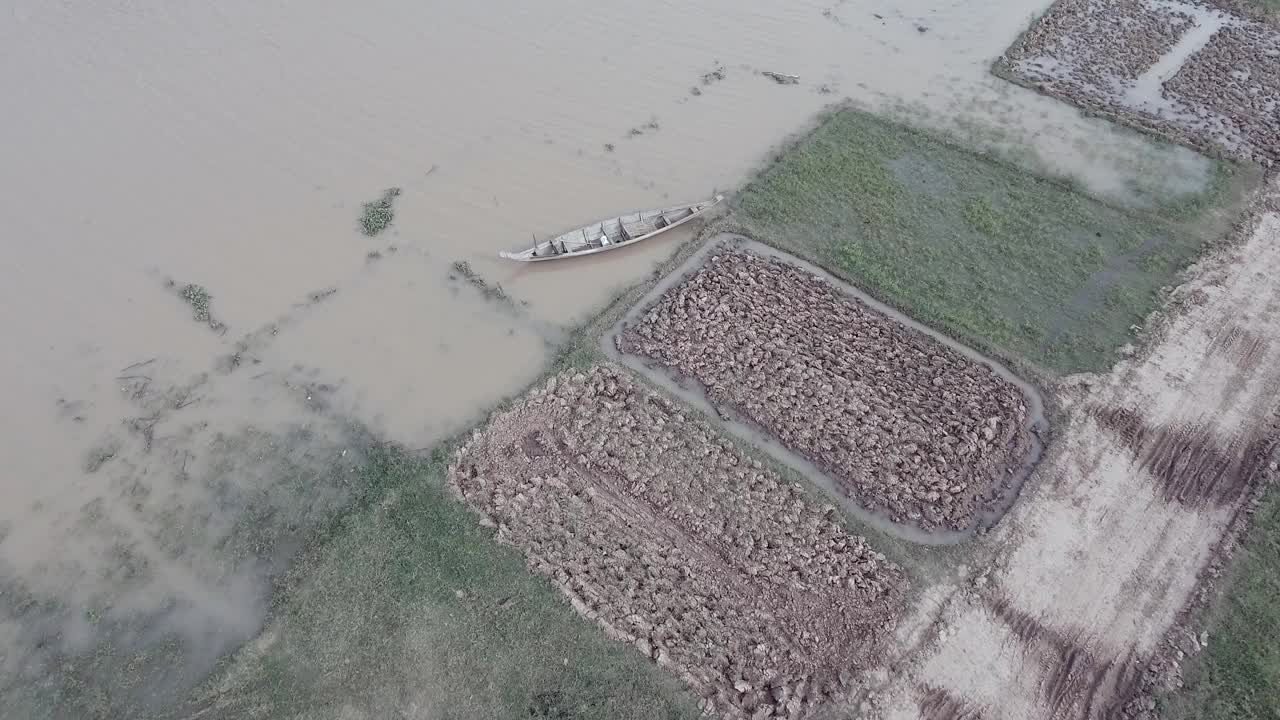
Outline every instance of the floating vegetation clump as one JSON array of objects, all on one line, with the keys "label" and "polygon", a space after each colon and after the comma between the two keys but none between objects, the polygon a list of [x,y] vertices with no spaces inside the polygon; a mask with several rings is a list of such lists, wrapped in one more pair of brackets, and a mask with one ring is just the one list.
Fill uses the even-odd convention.
[{"label": "floating vegetation clump", "polygon": [[453,270],[464,279],[479,290],[486,299],[512,304],[512,299],[499,284],[491,285],[471,267],[467,261],[455,261],[452,266]]},{"label": "floating vegetation clump", "polygon": [[212,313],[211,306],[213,295],[203,286],[191,283],[180,284],[169,278],[165,283],[165,287],[176,294],[191,307],[194,320],[208,325],[211,329],[220,334],[225,333],[227,329],[226,325],[215,318]]},{"label": "floating vegetation clump", "polygon": [[378,200],[363,204],[363,212],[360,222],[363,234],[370,237],[377,235],[390,225],[394,218],[393,201],[402,191],[397,186],[386,190]]},{"label": "floating vegetation clump", "polygon": [[186,284],[182,290],[182,296],[192,308],[194,319],[201,322],[207,322],[211,319],[210,308],[211,294],[202,286],[194,284]]}]

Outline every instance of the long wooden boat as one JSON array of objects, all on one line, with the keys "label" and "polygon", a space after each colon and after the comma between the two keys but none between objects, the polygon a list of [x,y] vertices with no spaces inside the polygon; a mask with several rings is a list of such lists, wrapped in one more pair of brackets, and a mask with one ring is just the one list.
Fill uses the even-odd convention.
[{"label": "long wooden boat", "polygon": [[721,194],[706,201],[635,213],[604,220],[569,231],[549,240],[533,243],[523,251],[499,253],[501,257],[522,262],[533,262],[555,260],[591,255],[635,244],[675,228],[695,218],[724,199]]}]

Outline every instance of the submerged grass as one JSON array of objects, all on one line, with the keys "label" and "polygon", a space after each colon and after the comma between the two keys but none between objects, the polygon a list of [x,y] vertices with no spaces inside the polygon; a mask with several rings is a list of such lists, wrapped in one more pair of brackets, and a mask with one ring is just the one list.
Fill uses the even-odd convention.
[{"label": "submerged grass", "polygon": [[1182,196],[1149,212],[1120,209],[1088,197],[1062,183],[1031,176],[1018,169],[951,144],[944,139],[851,109],[837,112],[745,188],[736,199],[735,225],[743,232],[821,264],[917,318],[978,347],[1062,373],[1105,370],[1160,300],[1161,290],[1199,252],[1210,214],[1228,201],[1236,187],[1234,165],[1220,163],[1210,188],[1198,195]]},{"label": "submerged grass", "polygon": [[1168,720],[1280,720],[1280,606],[1275,602],[1280,596],[1280,485],[1273,484],[1253,520],[1253,525],[1235,556],[1230,571],[1223,579],[1227,591],[1215,604],[1208,616],[1208,647],[1185,668],[1183,690],[1162,698],[1162,716]]},{"label": "submerged grass", "polygon": [[406,713],[449,718],[563,718],[611,720],[697,717],[697,708],[681,683],[626,646],[610,640],[575,612],[550,584],[528,572],[520,553],[499,544],[446,489],[444,477],[450,447],[441,447],[425,460],[392,446],[375,447],[362,471],[368,490],[354,510],[333,525],[296,564],[278,588],[272,622],[261,640],[236,654],[188,712],[204,712],[203,717],[392,717]]},{"label": "submerged grass", "polygon": [[502,303],[513,304],[513,301],[500,284],[495,283],[491,285],[466,261],[455,261],[450,267],[456,275],[451,275],[450,279],[462,278],[478,290],[486,300],[495,300]]}]

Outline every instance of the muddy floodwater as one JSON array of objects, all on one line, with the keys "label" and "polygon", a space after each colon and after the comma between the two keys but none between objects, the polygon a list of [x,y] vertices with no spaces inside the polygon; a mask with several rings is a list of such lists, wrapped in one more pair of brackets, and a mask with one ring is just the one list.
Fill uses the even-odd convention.
[{"label": "muddy floodwater", "polygon": [[[990,66],[1046,0],[741,2],[405,2],[44,2],[13,0],[0,21],[1,216],[6,220],[0,276],[3,496],[0,511],[0,693],[19,708],[71,686],[86,692],[145,648],[164,648],[132,666],[118,690],[159,703],[196,681],[220,655],[259,631],[274,576],[316,526],[339,512],[358,487],[359,448],[375,437],[422,449],[472,423],[485,409],[535,379],[566,327],[588,316],[616,289],[649,273],[692,229],[598,259],[527,269],[497,260],[497,252],[599,217],[733,189],[824,106],[845,99],[963,134],[1032,167],[1077,177],[1087,188],[1118,201],[1199,189],[1211,174],[1208,162],[1182,148],[1161,148],[989,74]],[[398,186],[393,225],[373,238],[360,233],[361,206]],[[460,259],[512,298],[495,302],[450,273]],[[90,667],[69,686],[61,674],[72,659]],[[778,84],[760,71],[800,75],[798,84]]]}]

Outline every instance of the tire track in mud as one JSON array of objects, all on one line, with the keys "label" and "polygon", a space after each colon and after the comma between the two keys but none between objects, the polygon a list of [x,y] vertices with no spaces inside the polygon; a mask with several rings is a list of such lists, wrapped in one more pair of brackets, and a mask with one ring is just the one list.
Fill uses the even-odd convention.
[{"label": "tire track in mud", "polygon": [[1149,424],[1136,409],[1125,407],[1094,407],[1090,413],[1101,426],[1113,432],[1133,453],[1137,469],[1148,473],[1156,484],[1163,500],[1193,508],[1203,507],[1207,504],[1222,507],[1234,505],[1255,485],[1280,443],[1280,427],[1274,419],[1267,426],[1250,428],[1244,433],[1225,442],[1220,438],[1212,422],[1194,422],[1176,425]]},{"label": "tire track in mud", "polygon": [[1006,598],[997,596],[986,600],[987,606],[995,617],[1004,624],[1022,645],[1026,654],[1035,659],[1043,674],[1039,686],[1040,703],[1049,713],[1045,720],[1110,720],[1122,717],[1123,709],[1137,693],[1139,680],[1145,665],[1130,653],[1121,657],[1104,658],[1087,648],[1078,637],[1071,637],[1049,627],[1038,619],[1018,608]]},{"label": "tire track in mud", "polygon": [[983,715],[973,704],[940,687],[927,686],[922,688],[923,692],[918,701],[918,707],[922,720],[984,720]]},{"label": "tire track in mud", "polygon": [[1208,352],[1208,356],[1227,355],[1235,361],[1239,369],[1243,371],[1252,370],[1266,356],[1271,344],[1270,340],[1234,323],[1228,323],[1213,337]]}]

